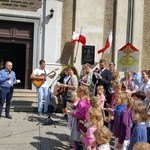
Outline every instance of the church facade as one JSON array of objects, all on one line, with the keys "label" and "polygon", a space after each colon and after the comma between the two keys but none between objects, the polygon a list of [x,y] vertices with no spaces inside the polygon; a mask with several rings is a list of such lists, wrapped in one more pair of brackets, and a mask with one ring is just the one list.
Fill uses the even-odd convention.
[{"label": "church facade", "polygon": [[[149,8],[150,4],[149,0],[129,0],[76,0],[0,0],[0,61],[12,60],[14,67],[14,71],[16,72],[17,76],[22,82],[20,88],[27,89],[33,89],[33,87],[29,77],[34,68],[36,68],[40,59],[44,59],[48,68],[52,70],[56,68],[61,68],[65,65],[73,63],[80,73],[82,66],[82,60],[84,56],[82,52],[83,48],[81,43],[71,43],[73,31],[82,34],[86,37],[86,45],[95,48],[93,68],[97,64],[100,58],[105,58],[108,62],[113,61],[117,64],[118,50],[128,42],[133,44],[139,51],[139,71],[143,69],[149,69],[150,58],[150,41],[149,43],[150,36],[149,31],[150,25],[150,12]],[[109,53],[98,54],[97,51],[104,47],[107,37],[112,30],[113,40],[112,45]]]}]

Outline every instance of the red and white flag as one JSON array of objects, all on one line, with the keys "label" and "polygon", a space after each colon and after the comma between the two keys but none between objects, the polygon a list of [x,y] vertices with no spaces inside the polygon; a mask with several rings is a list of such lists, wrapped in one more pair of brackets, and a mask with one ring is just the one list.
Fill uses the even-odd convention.
[{"label": "red and white flag", "polygon": [[82,43],[84,46],[86,43],[86,37],[80,34],[73,32],[72,41],[73,43],[78,42]]},{"label": "red and white flag", "polygon": [[109,51],[110,53],[111,44],[112,46],[112,31],[111,31],[108,38],[107,39],[105,45],[102,49],[98,50],[98,54],[101,53],[105,52],[107,49],[107,53]]}]

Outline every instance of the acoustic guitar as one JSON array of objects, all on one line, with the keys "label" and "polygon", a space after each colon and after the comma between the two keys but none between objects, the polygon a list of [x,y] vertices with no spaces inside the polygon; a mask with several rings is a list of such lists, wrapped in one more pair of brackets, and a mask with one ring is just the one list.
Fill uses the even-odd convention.
[{"label": "acoustic guitar", "polygon": [[47,76],[48,76],[55,71],[59,70],[59,68],[56,68],[56,69],[47,74],[42,74],[39,76],[37,77],[43,77],[43,79],[38,78],[40,79],[32,79],[32,84],[33,82],[34,86],[39,87],[43,86],[42,85],[45,81]]},{"label": "acoustic guitar", "polygon": [[54,92],[55,90],[54,95],[57,96],[61,95],[67,91],[67,87],[61,86],[60,85],[64,85],[63,84],[59,84],[59,85],[60,86],[56,85],[55,85],[54,90]]}]

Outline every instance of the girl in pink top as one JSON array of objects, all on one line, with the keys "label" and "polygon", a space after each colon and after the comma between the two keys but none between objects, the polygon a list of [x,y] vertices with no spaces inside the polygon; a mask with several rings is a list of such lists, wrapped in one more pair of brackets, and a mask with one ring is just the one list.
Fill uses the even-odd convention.
[{"label": "girl in pink top", "polygon": [[87,127],[87,132],[84,134],[83,132],[83,136],[82,140],[87,150],[91,150],[93,149],[92,146],[95,141],[95,139],[94,134],[93,134],[96,129],[103,126],[103,122],[102,115],[101,111],[98,109],[92,109],[89,111],[88,118],[89,124],[90,124],[88,128]]},{"label": "girl in pink top", "polygon": [[83,149],[83,145],[81,137],[81,129],[79,125],[79,123],[80,121],[85,122],[87,121],[87,115],[89,110],[91,106],[90,107],[89,96],[89,91],[88,87],[84,86],[79,86],[77,90],[77,95],[79,98],[80,99],[77,105],[75,106],[74,107],[74,111],[67,110],[66,113],[70,114],[73,117],[72,122],[71,133],[72,131],[72,138],[75,144],[75,149],[81,149],[81,150]]},{"label": "girl in pink top", "polygon": [[101,85],[97,87],[97,95],[99,98],[99,102],[100,108],[104,108],[105,98],[104,91],[104,87]]}]

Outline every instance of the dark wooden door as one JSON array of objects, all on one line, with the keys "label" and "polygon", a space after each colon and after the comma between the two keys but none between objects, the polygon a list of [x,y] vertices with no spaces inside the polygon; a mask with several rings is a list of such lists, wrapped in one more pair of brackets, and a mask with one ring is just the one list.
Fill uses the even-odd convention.
[{"label": "dark wooden door", "polygon": [[14,22],[10,21],[2,21],[1,19],[0,24],[0,61],[6,62],[5,61],[9,60],[13,62],[13,68],[16,73],[17,78],[21,80],[21,84],[16,85],[16,88],[31,89],[31,82],[29,78],[30,75],[32,71],[32,67],[33,51],[33,46],[32,48],[33,42],[33,31],[34,25],[31,23]]}]

